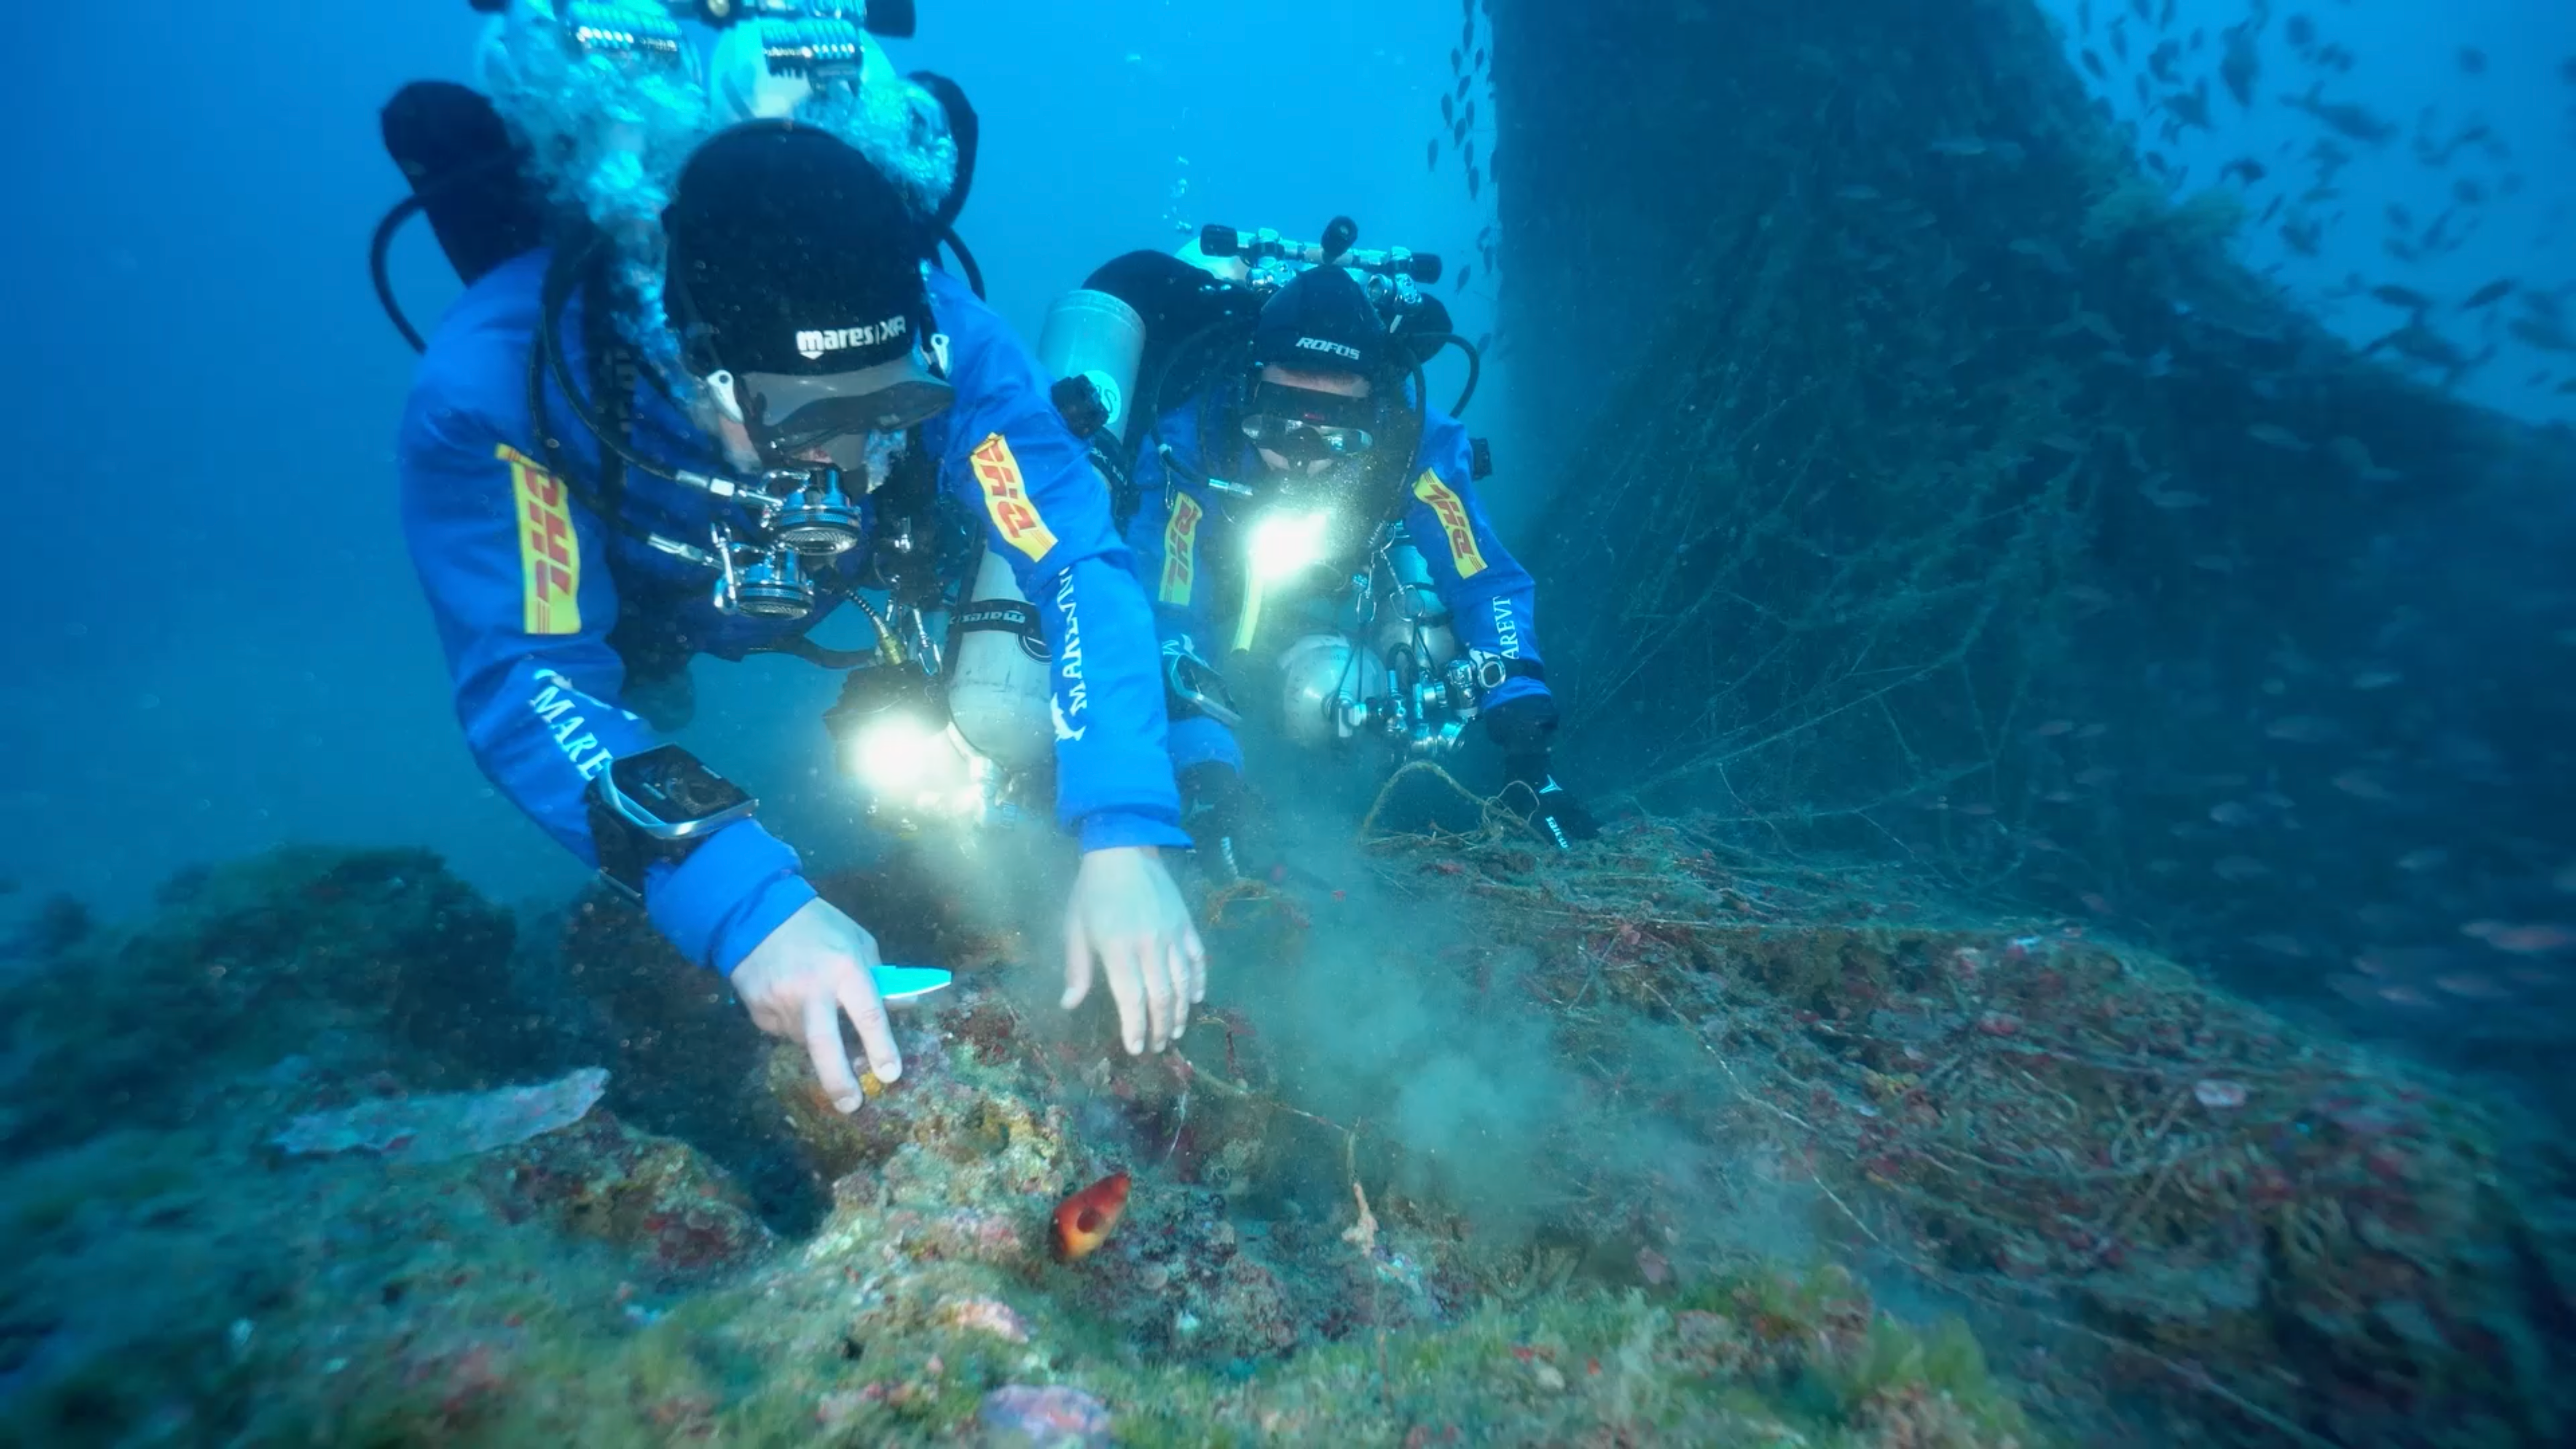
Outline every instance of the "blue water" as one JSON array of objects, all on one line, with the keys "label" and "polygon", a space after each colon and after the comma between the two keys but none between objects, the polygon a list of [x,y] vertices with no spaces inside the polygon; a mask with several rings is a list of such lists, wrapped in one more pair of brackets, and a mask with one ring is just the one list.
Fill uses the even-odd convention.
[{"label": "blue water", "polygon": [[[2249,223],[2236,252],[2342,337],[2364,346],[2407,321],[2409,309],[2370,297],[2370,289],[2393,282],[2437,299],[2437,331],[2473,356],[2494,345],[2494,356],[2461,381],[2460,396],[2524,417],[2576,422],[2576,393],[2558,386],[2576,372],[2576,357],[2539,350],[2509,333],[2510,307],[2457,313],[2452,306],[2501,278],[2541,292],[2576,286],[2576,82],[2564,69],[2576,52],[2576,10],[2538,0],[2467,0],[2442,6],[2333,3],[2249,5],[2229,0],[2156,0],[2143,20],[2130,0],[2043,0],[2041,7],[2063,26],[2071,65],[2142,141],[2172,165],[2177,195],[2214,187],[2242,195]],[[2297,104],[2315,87],[2322,105],[2354,107],[2390,131],[2383,141],[2341,136]],[[2230,30],[2240,31],[2250,106],[2232,96],[2225,70]],[[2207,125],[2166,103],[2206,85]],[[2315,147],[2330,138],[2350,157],[2329,173]],[[2162,67],[2170,82],[2155,74],[2155,50],[2169,40],[2178,47]],[[2293,247],[2289,230],[2313,234],[2309,252]],[[2082,66],[2088,49],[2104,69],[2099,78]],[[2127,55],[2113,48],[2116,24]]]}]

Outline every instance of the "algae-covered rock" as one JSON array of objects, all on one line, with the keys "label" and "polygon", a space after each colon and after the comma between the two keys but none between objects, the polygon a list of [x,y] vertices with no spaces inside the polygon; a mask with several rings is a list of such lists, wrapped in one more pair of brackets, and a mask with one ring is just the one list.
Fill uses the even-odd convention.
[{"label": "algae-covered rock", "polygon": [[[327,866],[254,885],[218,872],[220,909],[192,892],[147,927],[100,937],[145,972],[220,939],[232,974],[280,976],[261,992],[271,1026],[338,1013],[306,1051],[281,1054],[243,1019],[222,1030],[197,1079],[198,1123],[81,1133],[88,1119],[57,1118],[68,1144],[0,1167],[0,1225],[29,1250],[0,1267],[0,1430],[15,1442],[642,1443],[1124,1442],[1546,1443],[1687,1438],[1807,1444],[2025,1443],[2001,1392],[1884,1323],[1847,1276],[1731,1277],[1707,1261],[1665,1270],[1652,1297],[1605,1284],[1585,1243],[1480,1242],[1463,1212],[1361,1184],[1395,1179],[1386,1147],[1283,1096],[1290,1074],[1249,1020],[1217,1011],[1178,1054],[1127,1058],[1100,1018],[1031,1021],[991,979],[969,975],[938,1011],[900,1018],[907,1073],[847,1117],[819,1101],[802,1048],[775,1044],[736,1085],[789,1151],[833,1175],[819,1225],[784,1240],[763,1224],[733,1177],[695,1146],[633,1129],[574,1076],[585,1113],[533,1111],[546,1089],[426,1090],[462,1058],[354,1002],[366,990],[402,992],[421,961],[358,960],[288,930],[301,908],[259,895],[347,877]],[[1100,1248],[1072,1263],[1046,1252],[1057,1203],[1115,1169],[1134,1181],[1124,1215]],[[422,1114],[512,1129],[449,1133],[461,1154],[405,1152],[403,1124]],[[594,1040],[599,1017],[573,1014],[557,1052]],[[355,1149],[318,1156],[277,1152],[280,1139]]]},{"label": "algae-covered rock", "polygon": [[594,1113],[576,1125],[535,1138],[513,1152],[486,1159],[477,1179],[503,1216],[516,1223],[536,1214],[562,1231],[607,1242],[634,1256],[638,1272],[656,1284],[695,1279],[747,1264],[774,1246],[775,1239],[752,1211],[741,1189],[721,1174],[706,1157],[684,1143],[640,1133],[604,1113]]},{"label": "algae-covered rock", "polygon": [[1,1128],[20,1152],[66,1143],[114,1126],[174,1123],[199,1107],[208,1084],[294,1056],[351,1074],[402,1064],[411,1086],[474,1085],[536,1063],[535,1031],[512,1000],[509,967],[514,928],[509,916],[478,897],[428,852],[285,849],[184,876],[163,889],[159,913],[135,930],[90,930],[0,985],[0,1021],[30,1056]]},{"label": "algae-covered rock", "polygon": [[[613,1074],[606,1103],[624,1119],[649,1130],[697,1142],[746,1185],[768,1221],[793,1230],[810,1230],[829,1206],[824,1186],[860,1161],[867,1149],[823,1120],[830,1104],[809,1115],[791,1093],[773,1093],[769,1079],[773,1044],[756,1029],[724,978],[683,958],[661,938],[641,910],[594,886],[565,909],[544,958],[531,972],[545,981],[546,1010],[585,1043],[583,1061],[603,1063]],[[970,924],[949,893],[928,878],[920,851],[906,848],[868,870],[829,873],[816,880],[819,893],[866,923],[888,959],[971,971],[999,958],[996,934]],[[781,1099],[798,1121],[782,1121]]]}]

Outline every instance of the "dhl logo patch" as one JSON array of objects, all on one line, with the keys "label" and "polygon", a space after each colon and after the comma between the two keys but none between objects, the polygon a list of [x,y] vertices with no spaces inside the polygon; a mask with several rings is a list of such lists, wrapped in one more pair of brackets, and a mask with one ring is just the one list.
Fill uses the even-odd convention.
[{"label": "dhl logo patch", "polygon": [[578,634],[581,628],[578,598],[580,575],[579,547],[560,480],[525,456],[502,444],[495,453],[510,469],[523,575],[523,632],[543,636]]},{"label": "dhl logo patch", "polygon": [[1167,522],[1164,539],[1164,563],[1158,596],[1161,603],[1185,608],[1191,603],[1195,573],[1195,534],[1204,510],[1190,495],[1176,494]]},{"label": "dhl logo patch", "polygon": [[1426,469],[1414,485],[1414,495],[1432,508],[1442,525],[1457,574],[1462,579],[1474,576],[1488,566],[1476,541],[1469,515],[1459,495],[1439,479],[1435,471]]},{"label": "dhl logo patch", "polygon": [[1023,474],[1006,440],[996,431],[971,453],[971,465],[980,486],[992,524],[1005,541],[1034,561],[1042,559],[1058,542],[1025,493]]}]

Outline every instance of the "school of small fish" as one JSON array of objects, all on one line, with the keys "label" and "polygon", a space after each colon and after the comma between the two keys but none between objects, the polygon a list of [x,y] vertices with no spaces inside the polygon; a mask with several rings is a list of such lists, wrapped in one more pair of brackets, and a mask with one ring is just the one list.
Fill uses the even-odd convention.
[{"label": "school of small fish", "polygon": [[[2523,158],[2476,105],[2490,72],[2546,63],[2561,83],[2576,87],[2576,57],[2493,57],[2471,46],[2455,49],[2449,68],[2470,98],[2456,119],[2428,106],[2410,123],[2342,95],[2362,62],[2353,48],[2329,38],[2316,17],[2300,11],[2277,17],[2271,0],[2253,0],[2241,21],[2218,30],[2183,27],[2173,5],[2132,2],[2097,21],[2092,0],[2077,0],[2067,44],[2078,66],[2103,95],[2096,110],[2126,132],[2145,166],[2181,194],[2189,188],[2190,168],[2177,145],[2189,132],[2217,136],[2223,117],[2277,107],[2307,121],[2268,155],[2237,154],[2216,166],[2216,185],[2237,188],[2252,221],[2301,258],[2324,257],[2331,233],[2351,221],[2346,173],[2364,158],[2410,156],[2443,200],[2437,207],[2390,203],[2379,209],[2378,253],[2403,269],[2422,269],[2458,253],[2488,225],[2488,202],[2525,193],[2536,169],[2564,165],[2563,158]],[[2450,387],[2491,364],[2507,339],[2541,355],[2523,385],[2549,397],[2576,394],[2576,337],[2565,321],[2565,304],[2576,299],[2576,278],[2495,277],[2462,292],[2394,279],[2354,278],[2328,301],[2367,301],[2385,321],[2366,349]],[[2551,208],[2535,247],[2543,257],[2568,255],[2566,206]],[[2271,445],[2302,451],[2307,444],[2277,426],[2256,435]],[[1983,148],[1974,138],[1945,138],[1932,144],[1956,155]],[[2107,94],[2133,102],[2137,119],[2116,119]],[[2294,79],[2266,83],[2268,73],[2297,71]]]}]

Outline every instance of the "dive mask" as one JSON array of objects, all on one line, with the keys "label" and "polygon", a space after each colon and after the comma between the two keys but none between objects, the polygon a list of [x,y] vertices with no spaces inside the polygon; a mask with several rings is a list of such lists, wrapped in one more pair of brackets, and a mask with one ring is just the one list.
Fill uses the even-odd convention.
[{"label": "dive mask", "polygon": [[862,440],[869,435],[899,435],[943,412],[954,402],[954,389],[930,371],[916,352],[852,372],[817,375],[747,372],[733,375],[734,396],[753,444],[773,467],[804,459],[819,448],[843,453],[845,440]]},{"label": "dive mask", "polygon": [[1373,400],[1262,381],[1255,384],[1240,424],[1244,436],[1257,446],[1279,454],[1296,467],[1365,454],[1373,447],[1378,410]]}]

